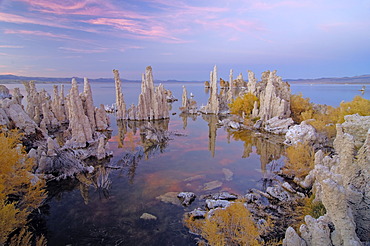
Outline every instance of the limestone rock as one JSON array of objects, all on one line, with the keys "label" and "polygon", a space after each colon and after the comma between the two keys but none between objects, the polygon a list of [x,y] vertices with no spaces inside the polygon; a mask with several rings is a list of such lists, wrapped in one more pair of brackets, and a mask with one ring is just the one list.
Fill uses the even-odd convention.
[{"label": "limestone rock", "polygon": [[305,216],[305,224],[301,225],[300,230],[302,238],[305,240],[308,245],[332,246],[332,243],[330,237],[330,230],[328,224],[328,222],[325,216],[323,217],[318,218],[317,220],[310,216],[310,215],[306,215],[308,216]]},{"label": "limestone rock", "polygon": [[176,196],[182,200],[182,205],[187,206],[188,206],[193,202],[196,197],[196,195],[192,192],[181,192]]},{"label": "limestone rock", "polygon": [[343,128],[345,132],[353,136],[355,141],[355,147],[359,148],[360,147],[362,146],[366,138],[368,129],[370,128],[370,116],[361,116],[357,114],[353,114],[355,115],[347,115],[344,117],[345,121],[342,125]]},{"label": "limestone rock", "polygon": [[219,112],[219,104],[217,82],[217,66],[214,66],[213,72],[212,70],[210,73],[210,97],[209,97],[207,105],[201,108],[200,110],[202,113],[209,114],[216,114],[216,116]]},{"label": "limestone rock", "polygon": [[310,125],[305,121],[304,121],[299,125],[295,125],[291,127],[290,127],[285,136],[285,140],[284,143],[290,145],[295,145],[299,143],[307,142],[311,142],[311,143],[315,142],[319,138],[314,127]]},{"label": "limestone rock", "polygon": [[38,126],[29,116],[24,110],[23,107],[14,101],[9,99],[2,99],[4,100],[0,100],[0,108],[2,108],[1,113],[2,120],[4,123],[8,123],[12,122],[16,127],[22,130],[23,130],[26,135],[35,134],[37,133],[35,132],[42,132],[42,131]]},{"label": "limestone rock", "polygon": [[95,108],[95,114],[96,126],[96,130],[100,131],[104,131],[109,129],[110,123],[109,118],[106,113],[105,108],[103,104],[101,104],[99,108]]},{"label": "limestone rock", "polygon": [[113,72],[114,73],[116,97],[116,106],[117,110],[116,115],[117,119],[127,119],[126,110],[126,105],[124,99],[124,97],[122,91],[122,84],[120,79],[119,72],[118,70],[114,69]]},{"label": "limestone rock", "polygon": [[93,101],[91,87],[88,78],[85,77],[84,80],[84,87],[83,92],[81,96],[81,101],[82,99],[83,106],[85,113],[86,117],[87,116],[91,126],[91,129],[94,131],[96,128],[95,112],[95,108],[93,104]]},{"label": "limestone rock", "polygon": [[[282,81],[281,77],[276,75],[276,70],[272,72],[264,72],[261,83],[257,83],[261,86],[260,92],[257,96],[260,101],[260,106],[258,111],[258,115],[264,122],[274,117],[289,118],[291,113],[290,110],[290,85],[287,83]],[[265,79],[267,76],[267,81]]]},{"label": "limestone rock", "polygon": [[12,96],[10,94],[9,90],[6,86],[2,85],[0,85],[0,99],[9,98],[9,100]]},{"label": "limestone rock", "polygon": [[147,213],[143,213],[140,217],[140,219],[147,220],[157,220],[157,217],[151,214]]},{"label": "limestone rock", "polygon": [[70,91],[68,103],[69,105],[69,129],[72,134],[71,138],[66,144],[67,146],[76,147],[85,147],[87,142],[93,142],[93,131],[92,131],[88,116],[85,115],[85,111],[83,107],[82,101],[79,95],[77,82],[73,77],[72,82],[72,86]]},{"label": "limestone rock", "polygon": [[[22,104],[22,100],[24,97],[21,93],[19,88],[14,88],[13,92],[12,99],[16,101],[16,103],[20,104],[21,106]],[[1,95],[0,97],[1,99]]]},{"label": "limestone rock", "polygon": [[197,109],[197,103],[193,98],[193,97],[188,98],[187,93],[186,87],[184,86],[183,85],[182,103],[182,107],[179,109],[183,112],[181,113],[190,114],[197,114],[198,110]]},{"label": "limestone rock", "polygon": [[195,209],[189,213],[189,215],[196,219],[199,218],[205,218],[205,217],[207,213],[206,211],[200,208],[197,208]]},{"label": "limestone rock", "polygon": [[265,122],[264,125],[264,130],[271,133],[276,134],[281,134],[279,135],[286,134],[288,131],[289,127],[293,125],[294,123],[294,121],[290,118],[284,118],[282,119],[278,117],[273,117]]},{"label": "limestone rock", "polygon": [[66,122],[67,120],[66,112],[65,108],[64,97],[64,87],[63,85],[60,94],[57,85],[54,85],[53,88],[53,97],[51,105],[52,112],[54,113],[56,119],[60,122]]},{"label": "limestone rock", "polygon": [[220,208],[224,208],[230,205],[232,203],[226,200],[219,200],[207,199],[206,201],[206,205],[208,209]]},{"label": "limestone rock", "polygon": [[235,200],[239,197],[237,195],[229,193],[230,192],[224,191],[222,192],[215,193],[210,196],[213,200]]},{"label": "limestone rock", "polygon": [[283,241],[283,246],[307,246],[306,242],[302,239],[292,227],[288,227],[288,228],[286,231],[285,237]]},{"label": "limestone rock", "polygon": [[176,205],[181,206],[181,204],[178,198],[177,199],[178,192],[168,192],[166,193],[161,195],[157,197],[156,198],[156,199],[161,201],[165,203],[170,203]]},{"label": "limestone rock", "polygon": [[213,190],[218,188],[222,186],[223,184],[222,182],[215,180],[217,181],[212,181],[204,184],[203,190],[207,191],[209,190]]},{"label": "limestone rock", "polygon": [[97,155],[96,156],[98,160],[104,159],[106,156],[106,152],[107,152],[105,148],[106,146],[105,141],[105,137],[103,136],[102,135],[99,139],[97,151]]},{"label": "limestone rock", "polygon": [[[370,230],[368,224],[370,220],[370,187],[368,181],[370,174],[370,158],[369,154],[370,150],[370,130],[364,135],[359,136],[355,133],[355,137],[345,131],[359,128],[357,120],[351,123],[351,116],[349,120],[344,123],[345,127],[341,124],[337,124],[337,135],[334,142],[334,147],[337,154],[331,157],[325,156],[320,152],[316,153],[315,158],[315,166],[313,173],[315,177],[315,182],[314,187],[316,191],[316,197],[321,200],[325,207],[328,215],[333,223],[335,228],[335,241],[340,242],[344,245],[361,245],[360,240],[367,241],[370,236]],[[356,150],[356,139],[365,139],[363,144],[357,152]]]},{"label": "limestone rock", "polygon": [[280,201],[286,202],[286,201],[290,200],[290,196],[289,193],[288,193],[279,186],[271,187],[267,187],[266,192],[273,197],[279,200]]},{"label": "limestone rock", "polygon": [[252,71],[248,70],[248,81],[247,85],[248,93],[253,93],[251,94],[257,95],[257,78],[256,80],[255,75]]},{"label": "limestone rock", "polygon": [[59,147],[55,140],[54,140],[50,137],[48,137],[47,140],[47,156],[54,156],[58,155],[56,153],[56,149]]}]

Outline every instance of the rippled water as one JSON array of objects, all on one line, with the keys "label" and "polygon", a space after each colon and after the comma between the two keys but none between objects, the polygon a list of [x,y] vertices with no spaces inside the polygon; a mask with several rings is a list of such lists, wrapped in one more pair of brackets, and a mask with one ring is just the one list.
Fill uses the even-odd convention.
[{"label": "rippled water", "polygon": [[[189,211],[201,205],[200,196],[223,190],[242,194],[251,188],[264,189],[264,177],[271,175],[270,171],[282,164],[283,146],[276,143],[280,140],[272,136],[268,136],[246,131],[230,132],[216,126],[218,120],[215,116],[181,117],[178,109],[181,103],[182,83],[165,84],[165,88],[171,90],[180,101],[172,104],[171,117],[170,121],[159,121],[155,123],[174,134],[165,146],[158,146],[138,155],[134,163],[126,163],[124,158],[127,153],[136,153],[141,144],[139,132],[132,128],[118,124],[112,115],[111,120],[113,132],[110,141],[110,146],[114,153],[109,163],[93,163],[97,171],[92,175],[80,175],[77,180],[66,180],[60,183],[49,183],[49,200],[41,209],[36,228],[45,233],[50,245],[195,245],[194,237],[183,226],[181,220],[184,212]],[[360,86],[346,85],[292,85],[292,93],[302,92],[305,97],[310,97],[313,102],[337,106],[343,100],[349,101],[359,93]],[[112,104],[115,99],[114,84],[92,83],[95,104]],[[187,83],[188,93],[192,92],[199,106],[206,103],[208,96],[202,84]],[[124,83],[123,87],[126,104],[136,103],[140,88],[139,83]],[[193,191],[198,197],[190,207],[183,207],[173,195],[181,191]],[[157,220],[147,221],[139,218],[145,212],[156,216]],[[205,189],[210,181],[220,186],[211,190]],[[44,88],[51,92],[52,85],[37,85],[38,89]],[[157,198],[166,194],[169,198],[166,203]],[[364,98],[369,99],[369,95],[365,93]],[[70,85],[66,85],[66,95]],[[10,85],[9,88],[13,88],[17,85]]]}]

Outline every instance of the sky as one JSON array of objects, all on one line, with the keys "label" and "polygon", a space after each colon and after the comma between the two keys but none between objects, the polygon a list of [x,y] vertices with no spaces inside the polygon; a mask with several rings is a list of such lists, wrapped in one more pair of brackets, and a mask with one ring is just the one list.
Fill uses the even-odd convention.
[{"label": "sky", "polygon": [[230,68],[234,70],[234,78],[241,72],[246,78],[248,69],[254,71],[258,79],[264,70],[278,70],[277,74],[286,79],[352,76],[370,74],[370,0],[197,0],[0,0],[0,74],[10,74],[26,76],[107,78],[113,77],[112,69],[119,69],[122,78],[140,80],[146,66],[152,66],[154,78],[161,80],[173,79],[180,80],[207,80],[214,65],[218,66],[218,76],[228,80]]}]

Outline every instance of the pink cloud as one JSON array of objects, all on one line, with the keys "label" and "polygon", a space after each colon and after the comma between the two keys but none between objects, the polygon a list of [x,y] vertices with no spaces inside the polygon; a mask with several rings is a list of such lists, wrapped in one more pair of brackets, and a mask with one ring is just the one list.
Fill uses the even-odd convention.
[{"label": "pink cloud", "polygon": [[55,27],[66,28],[66,26],[58,24],[55,21],[47,20],[39,18],[38,19],[34,18],[30,18],[17,15],[0,12],[0,22],[16,23],[23,24],[34,24],[48,26]]},{"label": "pink cloud", "polygon": [[72,39],[72,38],[66,35],[62,34],[55,34],[48,32],[38,31],[20,30],[10,30],[8,29],[3,32],[6,34],[19,34],[32,35],[48,37],[52,38],[63,39]]},{"label": "pink cloud", "polygon": [[159,23],[147,23],[137,20],[132,20],[120,18],[98,18],[84,21],[83,22],[96,25],[104,25],[111,26],[117,29],[127,32],[132,35],[131,37],[142,39],[152,38],[155,39],[161,39],[165,42],[180,43],[184,42],[178,38],[173,36],[166,27]]}]

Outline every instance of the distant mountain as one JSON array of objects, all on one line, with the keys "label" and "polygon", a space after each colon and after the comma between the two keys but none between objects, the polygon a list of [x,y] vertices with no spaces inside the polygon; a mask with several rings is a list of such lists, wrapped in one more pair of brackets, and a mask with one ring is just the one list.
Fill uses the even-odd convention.
[{"label": "distant mountain", "polygon": [[[63,78],[41,77],[37,77],[19,76],[8,74],[10,75],[0,75],[0,83],[20,83],[26,81],[34,81],[37,83],[70,83],[72,79],[73,78]],[[104,78],[90,79],[90,77],[88,81],[93,82],[114,83],[114,78]],[[155,80],[155,83],[171,83],[196,82],[200,82],[198,81],[189,81],[167,80]],[[121,79],[122,82],[134,82],[141,83],[141,80],[133,80]],[[83,78],[75,77],[78,83],[83,83]]]},{"label": "distant mountain", "polygon": [[[297,83],[320,84],[318,83],[327,84],[370,84],[370,75],[360,75],[362,76],[346,77],[342,77],[334,78],[336,77],[328,78],[306,79],[282,79],[285,81],[292,83]],[[10,75],[0,75],[0,83],[20,83],[24,81],[30,81],[32,80],[39,83],[70,83],[73,78],[59,78],[41,77],[37,77],[19,76],[8,74]],[[155,80],[156,83],[173,83],[196,82],[204,82],[202,81],[189,81],[167,80]],[[96,79],[89,79],[90,82],[100,82],[113,83],[115,79],[111,78],[98,78]],[[140,80],[134,80],[120,79],[124,82],[135,82],[140,83]],[[83,83],[83,78],[76,77],[77,83]]]},{"label": "distant mountain", "polygon": [[291,83],[300,83],[319,84],[321,83],[324,84],[370,84],[370,75],[363,75],[359,76],[334,78],[336,77],[328,78],[306,79],[289,79],[283,80]]},{"label": "distant mountain", "polygon": [[[0,83],[20,83],[26,81],[34,81],[38,83],[70,83],[73,77],[69,78],[61,78],[41,77],[35,77],[21,76],[17,76],[9,74],[10,75],[0,75]],[[114,78],[99,78],[97,79],[89,79],[90,82],[108,82],[112,83],[114,82]],[[142,82],[138,80],[132,80],[120,79],[124,82]],[[83,78],[75,77],[78,83],[83,83]]]}]

